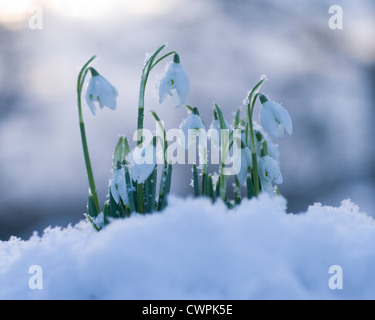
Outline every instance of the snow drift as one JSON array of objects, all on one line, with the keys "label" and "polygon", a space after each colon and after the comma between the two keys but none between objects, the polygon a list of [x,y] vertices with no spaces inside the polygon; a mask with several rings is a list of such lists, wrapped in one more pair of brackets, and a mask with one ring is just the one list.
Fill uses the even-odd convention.
[{"label": "snow drift", "polygon": [[[358,207],[348,200],[343,201],[341,207],[335,208],[316,204],[308,208],[307,212],[296,215],[285,213],[286,201],[282,198],[263,195],[256,199],[245,201],[234,210],[228,210],[221,202],[214,205],[206,199],[183,199],[171,197],[169,207],[163,212],[145,216],[135,215],[127,219],[116,220],[98,234],[91,225],[83,221],[71,228],[47,228],[41,237],[36,234],[26,241],[16,238],[0,243],[0,299],[375,299],[375,225],[373,219],[359,211]],[[29,267],[37,264],[43,269],[43,289],[30,290],[29,285]],[[343,271],[343,290],[331,290],[327,282],[333,275],[327,272],[332,265],[340,265]]]}]

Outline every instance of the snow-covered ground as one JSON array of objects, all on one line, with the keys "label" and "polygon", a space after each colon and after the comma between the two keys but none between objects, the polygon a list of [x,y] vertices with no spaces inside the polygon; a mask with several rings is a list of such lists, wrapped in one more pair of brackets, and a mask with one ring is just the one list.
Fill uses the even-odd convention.
[{"label": "snow-covered ground", "polygon": [[[162,213],[114,221],[106,228],[97,234],[88,223],[82,221],[74,227],[46,229],[42,236],[35,235],[26,241],[15,238],[0,243],[0,299],[269,299],[375,299],[375,224],[373,219],[360,211],[356,205],[346,199],[338,209],[317,204],[308,208],[307,212],[295,215],[285,213],[286,203],[282,197],[272,198],[264,194],[258,199],[243,202],[236,210],[227,210],[221,202],[213,205],[206,199],[191,200],[171,197],[169,207]],[[29,289],[29,279],[37,276],[44,289]],[[330,277],[334,287],[343,279],[343,289],[332,290],[329,285]],[[29,267],[37,264],[42,269],[33,274],[29,273]],[[343,274],[338,268],[329,274],[330,266],[341,266]]]}]

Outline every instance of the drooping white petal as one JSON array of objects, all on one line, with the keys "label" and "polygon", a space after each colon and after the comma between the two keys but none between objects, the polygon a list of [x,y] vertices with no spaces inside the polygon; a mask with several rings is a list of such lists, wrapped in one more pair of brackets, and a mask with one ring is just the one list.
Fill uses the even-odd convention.
[{"label": "drooping white petal", "polygon": [[96,113],[96,105],[98,97],[98,96],[95,90],[95,83],[94,81],[90,81],[86,91],[86,101],[93,115],[97,114]]},{"label": "drooping white petal", "polygon": [[171,104],[175,107],[185,105],[186,100],[190,87],[189,79],[186,72],[180,63],[171,62],[167,64],[166,70],[160,80],[158,85],[159,95],[159,103],[162,103],[168,95],[170,98]]},{"label": "drooping white petal", "polygon": [[279,157],[280,153],[276,145],[268,139],[266,139],[267,145],[268,155],[275,160],[279,160]]},{"label": "drooping white petal", "polygon": [[[187,150],[189,146],[196,138],[196,136],[200,134],[205,128],[201,119],[199,115],[192,113],[182,122],[180,127],[184,135],[185,141],[185,147]],[[190,134],[189,136],[189,132],[190,130]]]},{"label": "drooping white petal", "polygon": [[245,184],[248,173],[248,169],[251,168],[252,168],[252,157],[251,152],[249,148],[245,147],[246,148],[241,149],[241,167],[239,173],[236,175],[240,185],[244,185]]},{"label": "drooping white petal", "polygon": [[281,104],[274,103],[274,107],[277,113],[279,121],[283,125],[285,129],[290,135],[293,133],[293,129],[292,122],[291,118],[287,110],[280,105]]},{"label": "drooping white petal", "polygon": [[278,138],[283,137],[285,129],[291,135],[293,131],[292,122],[288,111],[279,104],[270,100],[266,100],[262,105],[260,112],[260,120],[261,124],[265,131],[273,137]]},{"label": "drooping white petal", "polygon": [[121,198],[124,204],[128,204],[128,197],[126,183],[125,178],[125,174],[123,169],[117,169],[112,172],[111,186],[111,193],[116,203],[119,203],[120,199]]},{"label": "drooping white petal", "polygon": [[273,137],[277,138],[281,137],[280,134],[278,127],[279,129],[279,124],[276,120],[276,118],[272,109],[266,103],[261,107],[260,114],[260,122],[263,128],[267,133]]},{"label": "drooping white petal", "polygon": [[261,183],[263,191],[264,190],[271,193],[273,192],[272,183],[273,182],[277,184],[282,184],[283,182],[282,174],[281,174],[278,161],[277,161],[273,159],[269,156],[264,156],[266,157],[262,157],[259,161],[259,176]]},{"label": "drooping white petal", "polygon": [[182,66],[181,63],[175,63],[175,71],[174,69],[175,77],[175,87],[177,91],[177,93],[179,97],[179,105],[177,106],[176,104],[176,107],[181,106],[185,105],[186,99],[189,92],[190,86],[190,84],[188,76],[186,72]]},{"label": "drooping white petal", "polygon": [[118,95],[117,89],[108,82],[105,78],[100,75],[96,75],[91,78],[87,88],[86,95],[86,101],[89,106],[91,111],[95,116],[96,110],[96,105],[98,105],[101,109],[105,106],[113,110],[116,109],[116,99]]},{"label": "drooping white petal", "polygon": [[150,144],[143,148],[136,147],[131,154],[129,158],[131,171],[132,180],[140,184],[146,181],[153,172],[156,165],[156,148],[151,144]]}]

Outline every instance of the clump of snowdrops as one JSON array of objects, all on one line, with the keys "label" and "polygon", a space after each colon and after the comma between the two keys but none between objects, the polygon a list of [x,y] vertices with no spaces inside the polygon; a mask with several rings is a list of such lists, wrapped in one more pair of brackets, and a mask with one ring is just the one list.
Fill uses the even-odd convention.
[{"label": "clump of snowdrops", "polygon": [[[109,185],[108,196],[103,206],[100,206],[89,154],[82,110],[82,94],[86,78],[91,75],[86,89],[85,100],[93,115],[100,109],[107,107],[115,111],[118,92],[115,87],[90,65],[96,57],[94,56],[83,66],[79,74],[77,84],[79,123],[89,186],[88,209],[87,218],[98,231],[113,219],[127,217],[134,213],[145,214],[163,210],[168,204],[168,198],[171,188],[173,165],[185,163],[185,149],[188,153],[188,162],[192,167],[192,185],[195,197],[208,197],[213,202],[222,200],[230,209],[241,203],[243,197],[249,198],[256,197],[262,192],[279,195],[278,185],[284,182],[279,167],[279,151],[270,138],[281,138],[285,132],[292,134],[292,122],[287,110],[260,92],[262,85],[266,79],[263,75],[260,80],[247,94],[242,106],[236,110],[234,120],[231,126],[224,118],[219,104],[213,103],[213,120],[208,131],[197,108],[186,104],[190,86],[188,75],[182,65],[178,53],[174,51],[161,55],[167,45],[163,45],[154,52],[147,56],[142,71],[139,92],[136,140],[132,148],[127,137],[121,135],[113,153],[112,174]],[[168,58],[173,61],[167,62],[164,74],[160,76],[157,89],[160,104],[168,97],[173,107],[186,107],[188,114],[178,129],[166,130],[162,121],[154,109],[149,112],[155,120],[157,130],[152,132],[143,128],[145,91],[150,74],[155,66]],[[258,100],[260,104],[260,125],[253,123],[253,113]],[[209,173],[207,164],[216,165],[217,171]],[[208,150],[208,140],[211,146]],[[198,149],[198,162],[196,155]]]}]

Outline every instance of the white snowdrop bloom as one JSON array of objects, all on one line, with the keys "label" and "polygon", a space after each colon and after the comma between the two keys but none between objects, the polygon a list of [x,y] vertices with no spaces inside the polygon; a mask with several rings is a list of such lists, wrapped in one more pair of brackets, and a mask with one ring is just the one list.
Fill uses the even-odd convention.
[{"label": "white snowdrop bloom", "polygon": [[[196,140],[196,137],[200,135],[204,135],[206,134],[205,129],[205,127],[199,115],[194,113],[192,113],[181,123],[180,127],[183,133],[183,137],[185,140],[185,148],[188,149],[189,145]],[[180,138],[180,143],[182,146],[181,136]],[[190,136],[189,134],[190,131]]]},{"label": "white snowdrop bloom", "polygon": [[158,85],[159,87],[159,103],[163,102],[167,96],[169,96],[171,103],[174,107],[179,107],[184,105],[189,91],[190,86],[189,79],[186,72],[182,66],[180,62],[176,62],[176,57],[174,61],[167,64],[165,73],[162,76]]},{"label": "white snowdrop bloom", "polygon": [[248,173],[248,169],[251,168],[252,168],[252,156],[251,152],[249,148],[246,147],[241,149],[241,167],[239,173],[236,175],[240,185],[244,185],[245,184]]},{"label": "white snowdrop bloom", "polygon": [[87,88],[86,95],[86,102],[94,116],[98,105],[101,109],[105,106],[113,110],[116,109],[116,99],[118,95],[117,89],[113,86],[102,76],[95,71],[94,71],[89,83]]},{"label": "white snowdrop bloom", "polygon": [[123,168],[119,169],[117,169],[113,170],[110,188],[111,189],[111,193],[116,203],[119,203],[120,199],[121,198],[124,204],[128,204],[128,196],[125,178],[125,173]]},{"label": "white snowdrop bloom", "polygon": [[262,189],[272,194],[273,193],[273,189],[272,182],[275,182],[277,184],[282,184],[283,182],[282,174],[281,174],[278,161],[277,161],[273,159],[269,156],[265,156],[259,159],[259,176],[261,183]]},{"label": "white snowdrop bloom", "polygon": [[275,138],[279,138],[283,136],[285,130],[291,135],[293,131],[292,122],[288,111],[279,104],[275,102],[270,100],[263,95],[260,95],[260,98],[262,105],[260,112],[260,122],[265,131],[273,137]]},{"label": "white snowdrop bloom", "polygon": [[132,180],[140,184],[146,181],[153,172],[156,165],[156,149],[151,143],[145,147],[141,148],[137,146],[129,156],[128,159],[130,165]]},{"label": "white snowdrop bloom", "polygon": [[[212,141],[212,145],[217,148],[219,148],[221,144],[221,139],[222,133],[220,124],[220,120],[214,118],[212,123],[211,124],[210,129],[208,132],[208,136]],[[224,120],[225,124],[225,129],[229,130],[229,135],[232,130],[226,120]],[[218,134],[213,134],[211,130],[216,130]]]},{"label": "white snowdrop bloom", "polygon": [[[279,160],[280,153],[277,146],[268,138],[266,136],[262,135],[265,142],[266,142],[267,146],[268,155],[275,160]],[[256,137],[256,143],[257,153],[260,154],[262,146],[262,141],[259,141]]]}]

